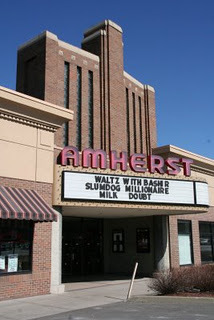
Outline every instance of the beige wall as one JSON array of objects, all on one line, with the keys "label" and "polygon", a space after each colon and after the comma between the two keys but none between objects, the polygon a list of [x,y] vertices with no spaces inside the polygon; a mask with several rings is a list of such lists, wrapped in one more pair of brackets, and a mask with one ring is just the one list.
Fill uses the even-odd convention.
[{"label": "beige wall", "polygon": [[73,113],[72,111],[17,92],[0,86],[0,148],[1,152],[0,163],[0,176],[3,177],[20,179],[38,182],[53,183],[54,142],[54,132],[66,121],[73,120]]},{"label": "beige wall", "polygon": [[53,155],[54,133],[38,128],[23,124],[18,122],[14,122],[0,118],[0,147],[1,151],[0,164],[0,176],[5,177],[16,178],[35,181],[53,183]]}]

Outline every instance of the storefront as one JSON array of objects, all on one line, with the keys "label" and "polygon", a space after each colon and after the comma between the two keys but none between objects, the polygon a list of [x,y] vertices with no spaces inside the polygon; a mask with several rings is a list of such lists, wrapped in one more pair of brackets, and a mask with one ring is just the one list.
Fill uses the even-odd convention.
[{"label": "storefront", "polygon": [[132,273],[135,262],[139,263],[138,276],[150,275],[156,270],[214,262],[214,161],[170,145],[157,148],[155,100],[155,89],[149,85],[141,83],[123,69],[123,32],[120,26],[108,19],[85,31],[81,49],[59,39],[55,34],[46,31],[19,47],[17,67],[17,92],[0,87],[0,177],[0,299],[5,299],[43,294],[64,292],[66,282],[96,279],[105,275],[126,276]]},{"label": "storefront", "polygon": [[58,214],[52,207],[53,164],[54,160],[54,132],[61,126],[63,122],[73,118],[72,112],[42,101],[19,93],[15,91],[0,87],[0,147],[1,151],[0,164],[0,300],[49,293],[51,284],[51,247],[52,223],[58,220]]},{"label": "storefront", "polygon": [[[62,282],[84,281],[95,279],[99,276],[104,277],[108,274],[122,276],[131,275],[135,262],[139,262],[138,276],[151,275],[154,271],[172,267],[170,235],[172,231],[168,220],[174,216],[185,217],[187,213],[191,216],[208,212],[209,208],[208,184],[204,178],[194,175],[191,170],[192,159],[183,157],[170,157],[165,158],[157,155],[150,158],[146,166],[144,154],[134,154],[125,162],[127,155],[123,153],[106,156],[103,150],[86,149],[79,153],[72,147],[66,147],[61,153],[61,164],[55,165],[55,178],[53,204],[61,213],[62,217],[61,225],[58,224],[62,238],[59,238],[59,244],[62,240],[62,251],[59,255],[62,259],[62,267],[51,271],[62,273]],[[150,172],[144,170],[148,165]],[[137,160],[134,166],[133,159]]]}]

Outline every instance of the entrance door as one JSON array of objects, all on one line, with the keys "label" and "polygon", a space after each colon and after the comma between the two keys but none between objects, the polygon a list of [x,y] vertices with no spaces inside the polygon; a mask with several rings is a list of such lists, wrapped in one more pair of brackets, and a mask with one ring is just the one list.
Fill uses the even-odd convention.
[{"label": "entrance door", "polygon": [[65,282],[82,280],[93,276],[102,273],[103,269],[103,259],[102,220],[98,219],[74,218],[67,217],[63,217],[63,228],[62,251],[62,281]]}]

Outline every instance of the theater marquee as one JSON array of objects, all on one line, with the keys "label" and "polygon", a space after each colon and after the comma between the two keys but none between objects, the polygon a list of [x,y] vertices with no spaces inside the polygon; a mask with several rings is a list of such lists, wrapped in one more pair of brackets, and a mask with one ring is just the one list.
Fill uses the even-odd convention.
[{"label": "theater marquee", "polygon": [[63,171],[62,200],[75,200],[98,201],[125,202],[133,202],[183,205],[200,205],[207,206],[209,205],[208,192],[208,187],[207,183],[194,181],[153,178],[120,175],[99,174],[67,171]]}]

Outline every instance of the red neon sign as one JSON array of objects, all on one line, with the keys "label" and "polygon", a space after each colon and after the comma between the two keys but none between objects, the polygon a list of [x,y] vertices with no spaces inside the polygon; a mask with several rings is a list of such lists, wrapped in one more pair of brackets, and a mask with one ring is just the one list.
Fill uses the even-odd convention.
[{"label": "red neon sign", "polygon": [[179,174],[182,168],[184,176],[191,176],[191,171],[190,166],[193,162],[193,160],[185,158],[181,158],[171,157],[165,159],[158,155],[154,155],[146,156],[145,154],[141,154],[135,153],[128,157],[127,153],[123,151],[118,154],[117,151],[111,151],[108,157],[106,152],[100,149],[96,150],[89,148],[84,149],[81,156],[76,147],[68,146],[63,149],[61,153],[61,165],[65,166],[67,165],[71,165],[75,167],[81,166],[85,168],[102,169],[108,169],[115,170],[119,169],[123,171],[130,169],[135,172],[143,173],[147,172],[154,173],[173,175],[174,176]]}]

